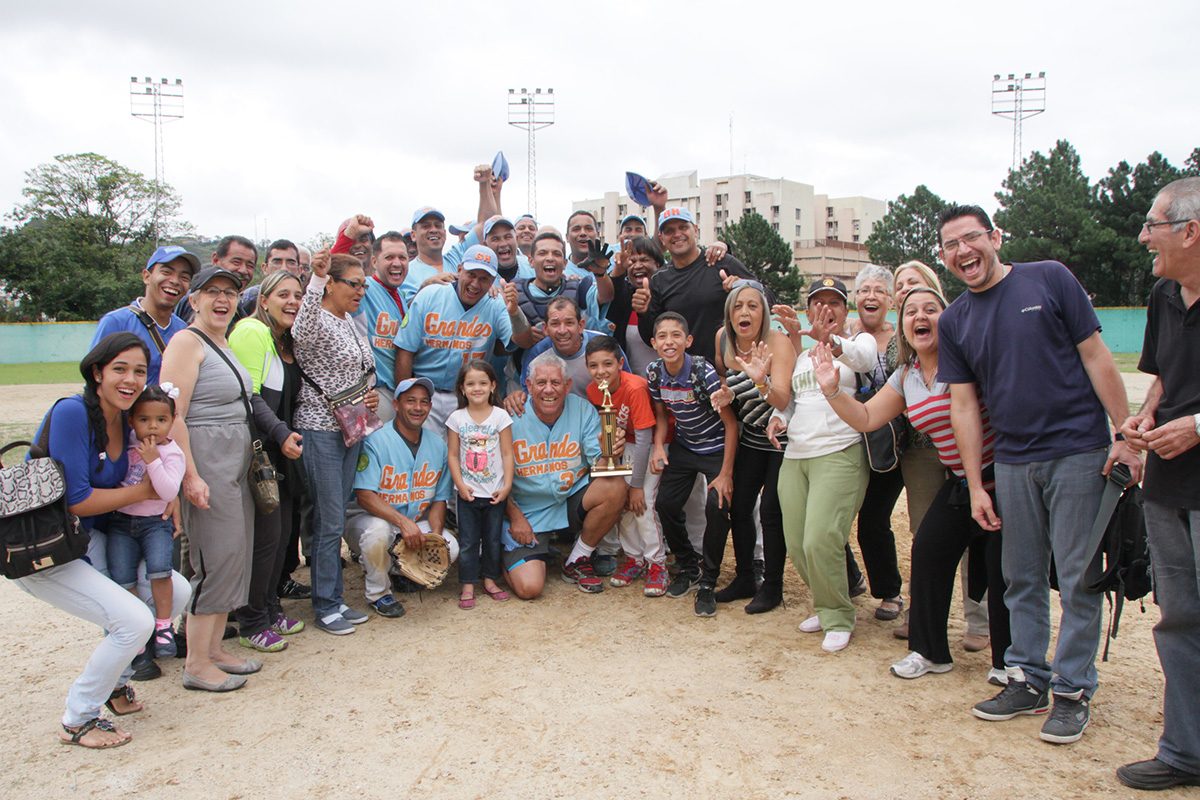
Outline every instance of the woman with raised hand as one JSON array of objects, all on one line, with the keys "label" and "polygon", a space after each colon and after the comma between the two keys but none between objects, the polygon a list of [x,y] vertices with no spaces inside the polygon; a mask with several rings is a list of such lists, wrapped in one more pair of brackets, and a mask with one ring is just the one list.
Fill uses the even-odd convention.
[{"label": "woman with raised hand", "polygon": [[285,617],[277,592],[289,543],[283,532],[285,528],[290,532],[294,497],[303,489],[303,479],[298,459],[301,454],[301,436],[290,429],[302,379],[294,357],[291,330],[303,296],[303,289],[298,278],[280,269],[262,282],[253,315],[238,322],[229,338],[229,345],[252,379],[255,394],[261,397],[271,413],[272,421],[268,430],[264,430],[264,448],[279,475],[279,506],[268,515],[255,508],[252,567],[247,603],[235,611],[241,646],[265,652],[276,652],[285,649],[289,643],[282,637],[302,631],[305,623]]},{"label": "woman with raised hand", "polygon": [[[98,625],[105,633],[69,692],[60,735],[62,742],[90,748],[108,748],[126,744],[132,736],[98,714],[105,705],[113,715],[123,716],[144,710],[128,682],[133,672],[130,663],[154,631],[154,614],[144,600],[134,596],[107,578],[103,531],[108,513],[129,504],[158,497],[149,479],[132,486],[119,487],[128,470],[127,441],[130,431],[125,414],[144,388],[149,360],[148,347],[132,332],[115,332],[101,339],[79,364],[85,387],[82,394],[62,400],[50,411],[34,439],[38,442],[46,425],[50,426],[47,439],[49,455],[63,466],[69,512],[78,516],[80,525],[91,533],[88,556],[13,580],[20,589],[70,614]],[[180,613],[190,594],[186,580],[172,572],[173,614]]]},{"label": "woman with raised hand", "polygon": [[[736,563],[734,580],[715,594],[718,603],[753,597],[744,611],[753,614],[768,612],[782,603],[783,572],[787,553],[778,493],[778,477],[783,455],[766,436],[766,428],[773,410],[786,408],[791,395],[790,380],[797,354],[785,332],[772,330],[770,308],[761,283],[743,279],[733,283],[724,307],[724,326],[716,334],[714,366],[724,385],[713,399],[716,406],[731,402],[740,424],[731,507],[731,532]],[[753,562],[757,536],[754,512],[761,493],[759,513],[762,529],[764,566],[762,587],[757,585]],[[722,554],[714,554],[715,563],[720,563]]]},{"label": "woman with raised hand", "polygon": [[[838,373],[828,346],[819,345],[813,349],[816,378],[828,403],[841,419],[857,431],[874,431],[905,411],[916,429],[932,437],[942,462],[955,476],[944,483],[914,536],[910,587],[912,602],[909,629],[910,654],[890,668],[899,678],[916,678],[930,672],[943,673],[953,668],[945,631],[958,562],[973,539],[985,538],[994,676],[1004,672],[1003,655],[1009,643],[1008,616],[1003,604],[1004,585],[1000,562],[1000,532],[983,531],[973,519],[963,469],[950,421],[950,395],[948,385],[937,381],[938,351],[938,320],[947,303],[936,289],[914,286],[907,293],[900,311],[901,329],[898,355],[901,365],[878,394],[863,405],[847,395],[838,384]],[[995,438],[985,409],[981,409],[984,423],[982,453],[985,487],[992,492],[992,444]]]},{"label": "woman with raised hand", "polygon": [[249,376],[227,345],[226,332],[239,304],[240,276],[212,265],[195,276],[188,299],[195,315],[189,327],[172,338],[163,356],[162,377],[179,388],[176,423],[170,432],[185,454],[187,464],[182,484],[184,529],[187,536],[193,591],[186,627],[187,654],[181,679],[184,688],[222,693],[242,688],[248,675],[262,668],[261,662],[240,659],[222,650],[221,643],[229,613],[245,604],[248,594],[252,549],[253,501],[248,482],[252,438],[246,410],[253,387]]},{"label": "woman with raised hand", "polygon": [[[369,615],[344,604],[340,553],[347,505],[351,498],[361,441],[347,447],[337,419],[326,398],[364,382],[369,388],[374,382],[374,355],[368,341],[357,333],[352,316],[357,311],[366,290],[366,278],[361,262],[352,256],[321,251],[312,256],[313,273],[292,327],[296,360],[301,368],[303,377],[294,422],[303,439],[305,452],[303,462],[314,507],[311,558],[312,601],[318,629],[336,635],[352,634],[356,625],[368,622]],[[371,390],[366,397],[366,406],[373,410],[378,404],[378,394]]]}]

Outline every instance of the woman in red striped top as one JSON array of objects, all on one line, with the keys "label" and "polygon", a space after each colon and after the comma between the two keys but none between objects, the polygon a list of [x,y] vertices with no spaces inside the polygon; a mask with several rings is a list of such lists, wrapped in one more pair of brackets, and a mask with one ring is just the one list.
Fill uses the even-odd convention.
[{"label": "woman in red striped top", "polygon": [[[960,457],[950,423],[949,385],[937,381],[938,319],[947,303],[937,290],[918,286],[907,293],[900,308],[899,367],[877,395],[864,404],[840,391],[828,346],[818,345],[813,349],[817,381],[835,413],[855,430],[871,432],[905,411],[914,427],[932,438],[942,462],[953,474],[938,493],[913,539],[909,641],[912,652],[890,669],[901,678],[917,678],[929,672],[944,673],[953,667],[946,630],[957,565],[967,547],[979,548],[971,563],[986,565],[993,669],[988,680],[1004,680],[1003,655],[1010,642],[1007,611],[1003,604],[1004,584],[1000,566],[1000,532],[983,531],[973,520]],[[983,407],[983,462],[985,486],[990,493],[993,489],[992,468],[993,432]]]}]

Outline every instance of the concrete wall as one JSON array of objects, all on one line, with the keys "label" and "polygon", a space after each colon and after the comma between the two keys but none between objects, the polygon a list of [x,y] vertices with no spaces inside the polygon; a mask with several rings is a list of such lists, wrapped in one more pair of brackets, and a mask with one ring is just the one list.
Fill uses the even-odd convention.
[{"label": "concrete wall", "polygon": [[[87,352],[96,326],[96,322],[0,324],[0,363],[78,362]],[[1119,353],[1139,353],[1142,347],[1146,317],[1145,308],[1101,308],[1096,310],[1101,322],[1103,338],[1111,351]]]}]

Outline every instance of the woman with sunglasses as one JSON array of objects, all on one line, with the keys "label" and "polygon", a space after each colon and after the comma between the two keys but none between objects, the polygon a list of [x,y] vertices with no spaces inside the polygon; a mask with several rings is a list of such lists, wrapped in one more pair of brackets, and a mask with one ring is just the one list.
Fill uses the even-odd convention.
[{"label": "woman with sunglasses", "polygon": [[[318,628],[334,635],[349,634],[370,619],[366,613],[348,607],[344,602],[340,553],[346,507],[350,499],[361,442],[347,446],[327,398],[365,381],[369,386],[374,384],[374,354],[367,340],[358,333],[351,315],[357,312],[366,290],[366,277],[361,262],[355,257],[323,250],[312,257],[313,274],[292,326],[293,348],[303,378],[294,418],[295,429],[302,435],[304,454],[302,459],[314,508],[311,565],[312,601]],[[372,412],[378,405],[378,395],[371,390],[365,400]]]},{"label": "woman with sunglasses", "polygon": [[[786,548],[778,492],[778,474],[784,455],[768,438],[765,431],[773,409],[785,409],[791,397],[790,380],[797,356],[787,334],[771,328],[770,308],[762,285],[758,281],[742,279],[734,282],[725,302],[723,327],[716,333],[714,366],[724,386],[713,398],[715,408],[731,402],[740,426],[731,511],[731,528],[736,566],[735,578],[715,595],[718,603],[753,597],[744,610],[751,614],[768,612],[781,604]],[[754,513],[761,492],[759,515],[762,527],[764,568],[762,585],[758,587],[753,565],[757,534]],[[718,565],[724,553],[713,554]]]}]

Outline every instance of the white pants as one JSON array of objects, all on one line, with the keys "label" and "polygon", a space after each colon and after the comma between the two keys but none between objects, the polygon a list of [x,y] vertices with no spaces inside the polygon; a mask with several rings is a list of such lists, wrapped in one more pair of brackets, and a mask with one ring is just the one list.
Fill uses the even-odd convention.
[{"label": "white pants", "polygon": [[[360,556],[365,575],[365,595],[368,602],[374,602],[390,592],[390,570],[392,566],[391,548],[400,535],[400,529],[389,522],[364,512],[349,517],[344,528],[344,538],[350,550]],[[441,534],[448,544],[451,564],[458,558],[459,548],[456,537],[444,529]],[[418,528],[424,533],[432,532],[428,521],[422,520],[417,522]]]},{"label": "white pants", "polygon": [[376,413],[379,418],[386,424],[390,424],[393,420],[395,416],[395,411],[393,403],[394,396],[391,390],[376,385],[375,389],[378,393],[379,403]]},{"label": "white pants", "polygon": [[454,392],[435,391],[431,399],[431,408],[430,413],[422,427],[425,430],[433,433],[445,442],[448,442],[448,430],[446,426],[446,422],[450,414],[458,408],[458,401]]},{"label": "white pants", "polygon": [[[151,601],[148,583],[139,580],[139,599],[104,576],[84,560],[80,559],[13,581],[17,586],[31,595],[72,615],[100,626],[105,634],[70,689],[62,722],[69,727],[77,727],[98,716],[101,708],[115,688],[125,685],[133,673],[130,664],[154,631],[154,614],[147,602]],[[190,585],[178,572],[172,572],[173,615],[181,614],[190,597]]]},{"label": "white pants", "polygon": [[[616,554],[619,544],[625,555],[646,564],[653,563],[665,565],[666,550],[659,519],[654,510],[658,486],[661,476],[647,470],[643,487],[647,509],[640,516],[628,511],[623,513],[617,527],[606,535],[596,549],[603,554]],[[705,509],[707,494],[707,480],[703,474],[698,474],[693,489],[684,506],[687,531],[690,543],[697,553],[701,554],[706,522]]]}]

